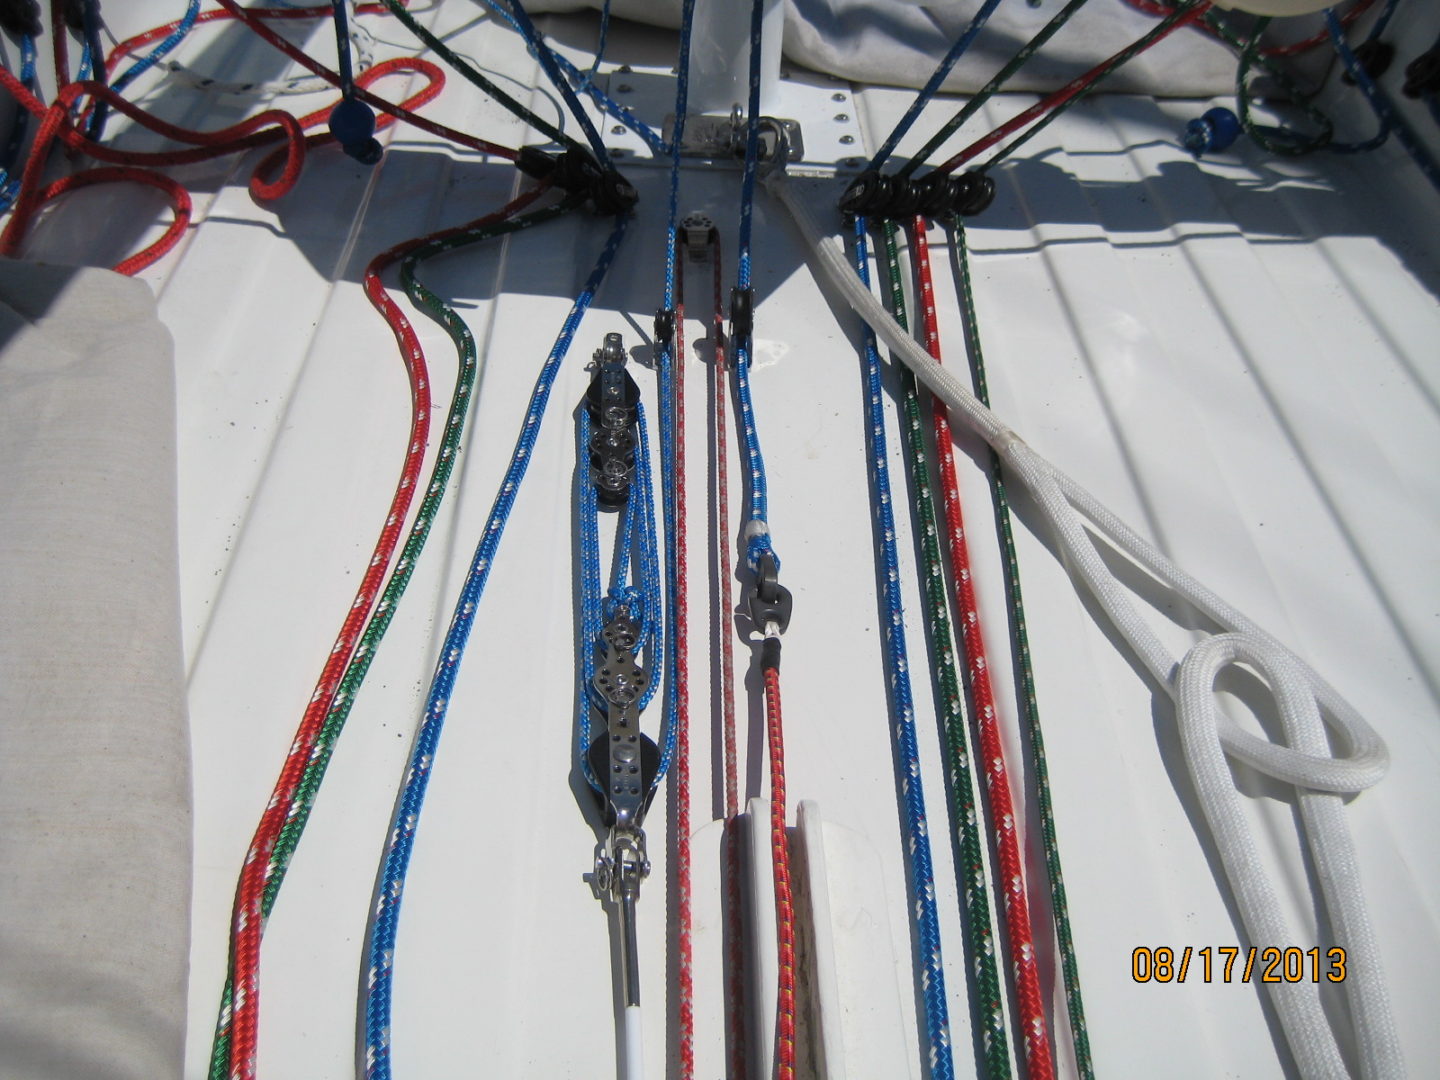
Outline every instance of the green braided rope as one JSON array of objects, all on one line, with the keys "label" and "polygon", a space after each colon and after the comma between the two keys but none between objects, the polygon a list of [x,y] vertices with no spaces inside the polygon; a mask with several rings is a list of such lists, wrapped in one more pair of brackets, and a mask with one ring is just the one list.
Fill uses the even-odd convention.
[{"label": "green braided rope", "polygon": [[[992,449],[990,453],[990,479],[998,529],[1004,556],[1007,602],[1016,649],[1015,665],[1021,688],[1023,718],[1031,743],[1043,846],[1077,1066],[1082,1080],[1095,1080],[1063,877],[1027,630],[1009,505],[1000,460]],[[990,402],[976,314],[964,227],[957,219],[950,230],[959,267],[963,325],[976,396],[987,409]]]},{"label": "green braided rope", "polygon": [[584,150],[584,146],[507,94],[425,27],[405,8],[400,0],[383,0],[386,6],[399,21],[461,76],[494,99],[513,114],[553,140],[570,148]]},{"label": "green braided rope", "polygon": [[[1311,103],[1310,96],[1303,93],[1281,66],[1259,52],[1260,39],[1272,18],[1262,17],[1256,21],[1250,39],[1242,43],[1232,30],[1220,19],[1208,19],[1208,25],[1218,33],[1225,42],[1241,51],[1236,78],[1237,113],[1243,129],[1258,145],[1274,155],[1298,156],[1323,148],[1331,142],[1333,135],[1333,121]],[[1292,102],[1320,127],[1320,131],[1312,135],[1277,126],[1259,124],[1254,121],[1248,83],[1250,71],[1258,61],[1280,86]]]},{"label": "green braided rope", "polygon": [[[414,277],[417,264],[429,258],[462,247],[526,229],[559,216],[578,205],[578,200],[570,200],[490,226],[466,230],[437,239],[414,250],[403,260],[399,276],[410,298],[443,325],[457,347],[459,369],[442,440],[416,519],[391,575],[332,699],[333,703],[318,734],[310,762],[297,785],[294,810],[277,837],[262,902],[262,916],[268,918],[308,820],[336,744],[379,645],[391,623],[439,511],[462,439],[478,364],[474,337],[456,311]],[[227,1080],[230,1048],[229,1020],[234,985],[227,979],[223,992],[208,1080]]]},{"label": "green braided rope", "polygon": [[1077,103],[1085,98],[1108,77],[1165,34],[1203,0],[1189,0],[1178,6],[1147,33],[1110,59],[1091,83],[1073,97],[1052,109],[1010,143],[1003,147],[976,171],[985,172],[1007,157]]},{"label": "green braided rope", "polygon": [[[907,434],[904,446],[912,482],[914,517],[922,538],[925,586],[922,596],[929,650],[938,662],[933,671],[947,745],[952,825],[956,832],[960,858],[956,870],[964,903],[962,923],[964,946],[972,966],[976,995],[971,1001],[972,1026],[982,1033],[987,1078],[1006,1080],[1012,1075],[1001,986],[995,961],[999,951],[994,940],[982,853],[983,841],[967,742],[963,697],[957,672],[935,507],[915,376],[906,365],[895,363],[900,375]],[[908,326],[896,243],[897,227],[888,220],[885,224],[886,271],[891,311],[903,329]]]},{"label": "green braided rope", "polygon": [[955,114],[922,148],[919,152],[898,170],[898,176],[907,177],[926,162],[929,156],[982,107],[984,103],[1058,31],[1089,0],[1071,0],[1050,21]]}]

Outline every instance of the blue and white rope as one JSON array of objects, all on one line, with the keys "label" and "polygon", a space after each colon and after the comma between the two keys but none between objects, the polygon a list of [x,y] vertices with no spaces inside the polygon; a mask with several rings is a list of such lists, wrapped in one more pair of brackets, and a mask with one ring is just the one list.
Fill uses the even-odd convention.
[{"label": "blue and white rope", "polygon": [[526,473],[554,382],[580,323],[612,263],[630,218],[622,215],[615,226],[582,291],[577,296],[535,384],[517,442],[462,589],[440,655],[391,826],[387,850],[377,888],[367,951],[368,960],[364,1028],[366,1077],[370,1080],[389,1080],[393,961],[404,882],[430,775],[459,666],[474,624],[475,610],[482,595],[520,485]]},{"label": "blue and white rope", "polygon": [[[756,428],[749,374],[753,343],[751,333],[734,335],[734,380],[746,452],[749,485],[748,520],[745,530],[746,561],[751,570],[757,570],[761,555],[771,554],[778,570],[780,563],[771,543],[768,521],[768,498],[765,468]],[[753,0],[751,11],[749,81],[745,158],[743,171],[739,227],[737,285],[742,290],[751,288],[751,247],[755,191],[758,169],[759,131],[760,65],[762,37],[763,0]]]},{"label": "blue and white rope", "polygon": [[582,75],[576,89],[588,91],[593,83],[606,50],[611,16],[611,0],[603,0],[600,15],[600,22],[595,55],[589,69]]},{"label": "blue and white rope", "polygon": [[870,162],[868,169],[878,170],[889,157],[924,108],[939,91],[947,75],[965,52],[1002,0],[985,0],[972,18],[966,29],[946,53],[931,76]]},{"label": "blue and white rope", "polygon": [[[82,58],[82,71],[79,82],[91,78],[103,84],[106,80],[105,56],[101,34],[101,20],[98,0],[83,0],[82,19],[84,50]],[[86,135],[90,139],[97,142],[101,140],[108,115],[108,107],[103,100],[97,100],[91,113]],[[88,63],[90,71],[84,71]],[[64,32],[58,27],[56,32]]]},{"label": "blue and white rope", "polygon": [[601,109],[642,138],[656,156],[665,156],[669,150],[661,135],[643,121],[632,111],[609,96],[565,57],[551,49],[540,38],[533,39],[526,35],[520,24],[499,0],[485,0],[486,5],[498,16],[526,38],[528,50],[539,59],[539,47],[548,52],[555,65],[565,74],[571,85],[588,93]]},{"label": "blue and white rope", "polygon": [[610,165],[609,152],[596,128],[581,104],[570,82],[561,71],[557,54],[549,48],[533,23],[520,0],[509,0],[511,11],[511,21],[524,37],[531,52],[535,55],[549,79],[559,92],[579,124],[597,159],[607,169]]},{"label": "blue and white rope", "polygon": [[1326,25],[1337,53],[1380,121],[1382,132],[1392,131],[1410,155],[1417,167],[1436,189],[1440,191],[1440,165],[1423,144],[1385,92],[1380,88],[1364,69],[1345,40],[1344,30],[1332,7],[1325,11]]},{"label": "blue and white rope", "polygon": [[189,0],[185,13],[173,31],[145,56],[138,59],[116,78],[111,88],[118,92],[122,91],[176,48],[190,32],[198,17],[200,10],[200,0]]},{"label": "blue and white rope", "polygon": [[[884,566],[882,592],[885,609],[885,655],[892,710],[897,772],[906,818],[906,846],[913,899],[911,911],[917,949],[919,989],[924,1006],[930,1080],[951,1080],[954,1072],[934,878],[909,671],[899,573],[899,562],[889,474],[880,366],[875,334],[869,325],[862,322],[868,410],[868,438],[875,510]],[[866,227],[863,215],[854,222],[855,267],[864,285],[870,287]]]},{"label": "blue and white rope", "polygon": [[[17,108],[7,142],[0,152],[0,213],[7,209],[18,195],[21,179],[16,166],[29,124],[29,111]],[[33,93],[38,90],[36,70],[37,54],[35,39],[32,35],[24,34],[19,38],[20,56],[20,67],[19,80],[25,88]]]},{"label": "blue and white rope", "polygon": [[[661,759],[655,782],[659,783],[671,764],[678,738],[677,723],[679,700],[677,601],[679,586],[675,465],[677,449],[676,422],[674,411],[676,377],[683,377],[684,356],[676,358],[673,337],[659,348],[657,356],[659,400],[662,510],[665,540],[666,635],[671,644],[665,669],[666,691],[661,741]],[[675,311],[675,296],[681,148],[688,109],[690,50],[695,0],[683,0],[675,104],[675,126],[669,148],[670,165],[663,310]]]},{"label": "blue and white rope", "polygon": [[[604,791],[590,765],[588,751],[592,741],[591,720],[594,709],[602,705],[595,692],[596,648],[604,623],[622,603],[628,605],[640,628],[635,651],[649,647],[647,659],[650,670],[657,673],[666,665],[665,636],[661,631],[662,601],[655,524],[653,484],[649,460],[649,437],[643,406],[637,404],[637,439],[635,481],[616,530],[609,591],[602,597],[601,588],[598,499],[587,472],[592,420],[584,405],[578,410],[577,451],[581,587],[581,632],[576,734],[576,759],[580,772],[596,791]],[[637,701],[637,710],[643,711],[654,698],[661,680],[652,678]],[[652,787],[662,778],[669,761],[663,757]]]},{"label": "blue and white rope", "polygon": [[[1391,124],[1388,117],[1381,115],[1376,133],[1366,140],[1350,143],[1331,143],[1325,148],[1335,152],[1348,154],[1367,152],[1375,149],[1386,142],[1391,131]],[[1376,21],[1367,33],[1365,40],[1366,44],[1376,41],[1386,28],[1398,5],[1398,0],[1387,0]],[[1358,59],[1342,40],[1337,46],[1337,53],[1353,81],[1356,68],[1360,66]],[[1345,50],[1341,52],[1341,45],[1345,45]]]}]

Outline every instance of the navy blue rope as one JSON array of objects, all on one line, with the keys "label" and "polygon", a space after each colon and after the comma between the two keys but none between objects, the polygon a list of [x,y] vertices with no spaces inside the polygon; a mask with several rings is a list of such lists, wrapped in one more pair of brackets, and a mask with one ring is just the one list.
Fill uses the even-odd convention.
[{"label": "navy blue rope", "polygon": [[337,42],[339,87],[342,97],[349,99],[354,96],[354,79],[352,54],[348,22],[347,0],[332,0],[332,11]]},{"label": "navy blue rope", "polygon": [[556,376],[584,315],[611,266],[630,218],[620,217],[581,292],[577,296],[535,384],[517,442],[456,605],[431,684],[424,713],[392,821],[385,859],[377,888],[367,950],[368,962],[364,1031],[367,1079],[386,1080],[390,1077],[390,1032],[393,960],[404,882],[430,774],[459,666],[474,623],[474,617],[520,485],[528,467]]},{"label": "navy blue rope", "polygon": [[924,108],[939,91],[945,78],[967,49],[1002,0],[986,0],[972,18],[966,29],[941,60],[930,78],[917,95],[904,115],[872,159],[868,168],[878,170],[889,157]]},{"label": "navy blue rope", "polygon": [[[757,571],[760,557],[768,553],[780,565],[771,543],[768,522],[768,494],[765,467],[756,429],[749,373],[753,343],[751,333],[734,334],[734,382],[746,452],[749,477],[748,507],[749,519],[745,530],[747,566]],[[748,110],[739,225],[737,287],[743,291],[751,287],[751,247],[754,203],[758,166],[759,132],[760,60],[762,38],[763,0],[753,0],[751,14]]]},{"label": "navy blue rope", "polygon": [[[660,763],[654,784],[658,784],[670,766],[678,739],[677,723],[679,702],[676,603],[679,586],[676,540],[677,535],[675,465],[677,439],[674,408],[677,365],[683,365],[684,357],[676,358],[673,337],[660,345],[657,356],[660,432],[662,512],[666,539],[665,556],[666,634],[671,644],[666,669],[666,696],[662,730]],[[683,0],[675,104],[675,126],[669,148],[670,167],[663,310],[674,312],[675,296],[681,148],[688,109],[688,91],[694,0]]]},{"label": "navy blue rope", "polygon": [[1388,27],[1398,5],[1398,0],[1387,0],[1380,14],[1368,32],[1366,38],[1367,43],[1377,40]]},{"label": "navy blue rope", "polygon": [[197,20],[200,10],[200,0],[189,0],[185,13],[173,31],[150,52],[136,61],[116,78],[111,88],[118,92],[123,90],[177,47],[189,33]]},{"label": "navy blue rope", "polygon": [[537,58],[549,79],[561,94],[567,106],[578,122],[598,161],[607,168],[610,164],[609,153],[599,133],[585,111],[569,81],[560,70],[557,55],[548,46],[533,23],[520,0],[510,0],[512,23],[525,38],[531,51]]},{"label": "navy blue rope", "polygon": [[[84,0],[82,11],[82,22],[84,45],[80,82],[89,77],[103,84],[106,80],[103,43],[100,34],[100,16],[98,0]],[[96,142],[101,140],[108,115],[108,107],[103,100],[97,100],[90,115],[87,131],[87,137]],[[91,70],[87,75],[84,70],[87,62]]]},{"label": "navy blue rope", "polygon": [[[17,109],[8,140],[0,153],[0,213],[9,208],[18,194],[22,178],[15,174],[19,156],[28,128],[30,113],[24,109]],[[37,51],[34,36],[26,34],[19,37],[21,66],[18,78],[23,86],[34,94],[38,90],[36,73]]]},{"label": "navy blue rope", "polygon": [[[629,109],[612,98],[592,82],[586,83],[586,77],[568,59],[541,43],[550,54],[554,62],[570,81],[571,85],[584,90],[604,111],[641,137],[657,156],[668,154],[668,148],[661,135],[643,121]],[[485,0],[487,6],[524,37],[524,32],[518,22],[503,6],[499,0]],[[538,58],[539,54],[534,42],[527,37],[527,49]]]},{"label": "navy blue rope", "polygon": [[[886,612],[885,653],[891,704],[893,710],[897,776],[903,800],[907,827],[907,847],[912,897],[911,914],[916,940],[917,977],[924,1006],[931,1080],[949,1080],[954,1074],[934,878],[921,774],[904,626],[896,535],[890,483],[880,367],[875,335],[869,324],[862,324],[868,409],[868,441],[877,528],[884,564],[882,592]],[[866,286],[870,285],[865,217],[859,216],[854,224],[856,270]]]},{"label": "navy blue rope", "polygon": [[611,0],[603,0],[600,16],[600,24],[595,55],[589,70],[583,74],[577,89],[588,90],[593,82],[604,56],[606,48],[611,15]]},{"label": "navy blue rope", "polygon": [[1436,189],[1440,191],[1440,165],[1424,146],[1389,98],[1364,69],[1345,40],[1343,27],[1331,7],[1325,10],[1326,25],[1335,48],[1350,75],[1361,90],[1380,122],[1382,132],[1393,131],[1397,139],[1409,153],[1417,167]]}]

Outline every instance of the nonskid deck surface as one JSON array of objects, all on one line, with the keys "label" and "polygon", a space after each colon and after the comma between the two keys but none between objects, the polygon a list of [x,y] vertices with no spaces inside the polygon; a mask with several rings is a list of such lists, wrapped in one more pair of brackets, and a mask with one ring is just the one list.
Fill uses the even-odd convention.
[{"label": "nonskid deck surface", "polygon": [[[1393,146],[1367,159],[1280,161],[1248,148],[1195,163],[1174,134],[1211,103],[1108,95],[1076,107],[999,171],[996,203],[967,228],[995,412],[1180,564],[1307,659],[1373,722],[1393,755],[1388,778],[1346,806],[1404,1049],[1414,1076],[1440,1048],[1427,991],[1440,950],[1436,848],[1440,630],[1434,556],[1440,536],[1440,309],[1433,192],[1409,180]],[[195,221],[180,250],[146,272],[177,348],[182,595],[195,769],[196,861],[187,1076],[203,1075],[225,964],[225,931],[243,851],[383,517],[406,438],[410,397],[393,339],[361,294],[361,269],[383,247],[495,208],[517,188],[515,168],[401,127],[372,171],[328,149],[313,153],[299,188],[273,207],[252,202],[234,165],[192,167]],[[575,413],[604,333],[623,333],[647,400],[653,400],[651,323],[662,285],[666,170],[622,161],[641,208],[558,380],[455,687],[409,876],[396,956],[392,1059],[404,1076],[600,1076],[616,1069],[612,922],[587,885],[597,839],[572,755],[576,647]],[[754,396],[770,483],[771,528],[796,608],[783,641],[789,801],[813,800],[835,833],[832,904],[855,962],[839,971],[842,1032],[853,1076],[869,1075],[875,1045],[902,1047],[883,1075],[923,1077],[865,447],[858,319],[821,282],[786,212],[763,191],[756,204]],[[1180,751],[1172,704],[1075,590],[1027,498],[1016,494],[1017,539],[1059,837],[1096,1070],[1107,1076],[1264,1077],[1292,1074],[1274,1016],[1252,980],[1135,981],[1135,948],[1227,946],[1243,941]],[[426,263],[420,276],[460,311],[481,346],[470,433],[432,538],[353,712],[265,937],[260,1072],[278,1078],[352,1075],[357,984],[376,867],[440,642],[543,358],[609,229],[606,221],[573,214],[513,238]],[[714,694],[714,610],[713,539],[709,272],[691,263],[686,301],[693,811],[696,846],[696,1076],[726,1074],[718,820],[724,809]],[[963,1072],[971,1065],[970,1023],[942,750],[926,656],[896,412],[887,404],[890,460],[954,1046]],[[1041,881],[1033,783],[1019,730],[983,443],[958,434],[960,483],[1030,874]],[[669,826],[675,794],[666,787],[647,820],[654,869],[639,908],[647,1070],[665,1076],[676,1061],[673,919]],[[41,223],[28,254],[60,261],[113,261],[157,230],[146,195],[96,189]],[[1323,941],[1295,833],[1295,792],[1233,766],[1299,948]],[[447,3],[421,18],[551,116],[553,97],[513,35],[471,5]],[[512,146],[543,141],[455,79],[424,115]],[[717,222],[732,279],[739,171],[699,166],[683,170],[681,205]],[[863,152],[874,148],[912,99],[912,92],[849,86],[798,72],[859,121]],[[186,63],[240,77],[276,77],[282,61],[233,27],[193,42]],[[746,642],[736,638],[745,796],[767,792],[760,699]],[[601,71],[627,62],[640,77],[667,76],[674,36],[616,24]],[[939,228],[930,233],[946,362],[964,364],[953,251]],[[213,128],[245,108],[165,84],[142,100],[175,122]],[[1193,638],[1194,615],[1157,602],[1150,578],[1117,555],[1113,566],[1177,651]],[[453,346],[439,326],[417,314],[440,421],[454,377]],[[1054,946],[1044,934],[1039,949],[1061,1075],[1074,1075]],[[1221,698],[1272,736],[1270,710],[1252,679],[1223,678]],[[795,178],[829,227],[844,178]],[[594,23],[575,17],[548,27],[583,67]],[[106,15],[129,32],[171,15],[148,3]],[[1001,96],[973,122],[983,132],[1034,101]],[[383,54],[408,37],[388,20],[370,20]],[[916,147],[947,111],[937,106],[899,151]],[[873,907],[846,904],[859,866]],[[730,492],[739,515],[743,473],[732,459]],[[334,47],[321,24],[310,47],[321,57]]]}]

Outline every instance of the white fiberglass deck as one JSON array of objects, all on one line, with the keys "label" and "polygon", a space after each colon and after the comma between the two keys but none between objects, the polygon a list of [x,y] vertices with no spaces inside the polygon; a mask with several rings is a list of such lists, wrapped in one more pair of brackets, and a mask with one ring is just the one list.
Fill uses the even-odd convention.
[{"label": "white fiberglass deck", "polygon": [[[1174,136],[1207,102],[1099,97],[1066,114],[997,174],[999,198],[968,230],[995,411],[1184,567],[1291,646],[1357,705],[1390,745],[1390,776],[1347,806],[1411,1075],[1430,1075],[1440,1047],[1434,976],[1440,957],[1440,567],[1440,266],[1435,257],[1437,200],[1393,144],[1366,159],[1276,161],[1250,146],[1195,164]],[[195,767],[196,863],[187,1076],[202,1076],[225,966],[226,923],[243,852],[384,516],[406,438],[409,393],[391,335],[360,292],[360,270],[383,247],[497,207],[517,184],[516,170],[403,128],[385,132],[386,159],[371,171],[329,149],[312,154],[299,189],[272,207],[256,206],[243,187],[250,163],[187,169],[197,220],[181,249],[147,272],[177,346],[183,608]],[[596,1077],[615,1073],[612,921],[584,882],[596,847],[571,759],[575,674],[574,419],[591,351],[613,330],[645,361],[661,286],[665,172],[619,162],[641,192],[640,213],[562,371],[453,696],[408,879],[396,958],[393,1058],[399,1076]],[[783,660],[789,795],[861,837],[831,880],[864,885],[830,897],[849,953],[838,962],[849,1077],[922,1077],[900,824],[887,711],[855,315],[821,289],[784,209],[762,192],[757,205],[755,407],[770,479],[771,528],[796,605]],[[1017,494],[1018,543],[1059,834],[1096,1068],[1101,1077],[1268,1078],[1295,1073],[1257,985],[1136,984],[1130,970],[1135,946],[1224,946],[1243,940],[1180,754],[1171,704],[1082,601]],[[541,362],[610,226],[575,216],[424,266],[420,276],[461,311],[480,342],[483,362],[469,436],[441,518],[355,709],[265,937],[260,1072],[277,1080],[352,1076],[366,914],[395,796],[442,635]],[[693,269],[687,302],[693,820],[696,831],[696,1076],[725,1075],[719,908],[721,791],[711,695],[708,271]],[[921,629],[907,513],[898,518],[957,1066],[973,1063],[941,752]],[[640,904],[647,1072],[673,1076],[675,1053],[668,787],[647,821],[655,867]],[[103,264],[133,248],[151,226],[151,199],[83,192],[38,228],[29,255]],[[960,476],[1012,769],[1023,772],[982,444],[961,436]],[[1295,835],[1294,793],[1234,767],[1302,948],[1316,943],[1316,915]],[[514,37],[469,4],[448,3],[422,16],[483,66],[533,87],[537,71]],[[909,91],[854,88],[795,71],[817,101],[860,120],[856,156],[873,149],[912,99]],[[510,145],[541,141],[455,78],[425,115]],[[693,167],[683,172],[681,206],[719,223],[731,278],[739,171]],[[205,29],[186,60],[201,69],[275,77],[283,62],[239,29]],[[672,63],[673,35],[616,26],[606,60],[659,80]],[[178,122],[213,129],[237,108],[185,90],[156,89],[146,107]],[[964,363],[951,261],[941,231],[933,231],[946,356]],[[745,794],[766,794],[757,684],[742,699]],[[417,314],[441,417],[454,371],[451,341]],[[1074,1075],[1053,946],[1040,947],[1061,1075]],[[171,15],[168,4],[106,11],[120,37]],[[576,17],[548,28],[583,63],[594,22]],[[1035,99],[1015,95],[984,111],[973,130],[989,129]],[[829,223],[843,179],[804,180]],[[1185,611],[1159,610],[1153,622],[1178,646],[1189,639]],[[1258,695],[1239,678],[1221,685],[1242,714]],[[889,443],[898,500],[905,487],[893,407]],[[1025,787],[1022,829],[1034,828],[1034,789]],[[383,19],[371,27],[394,42],[407,36]],[[949,113],[937,102],[922,135]]]}]

